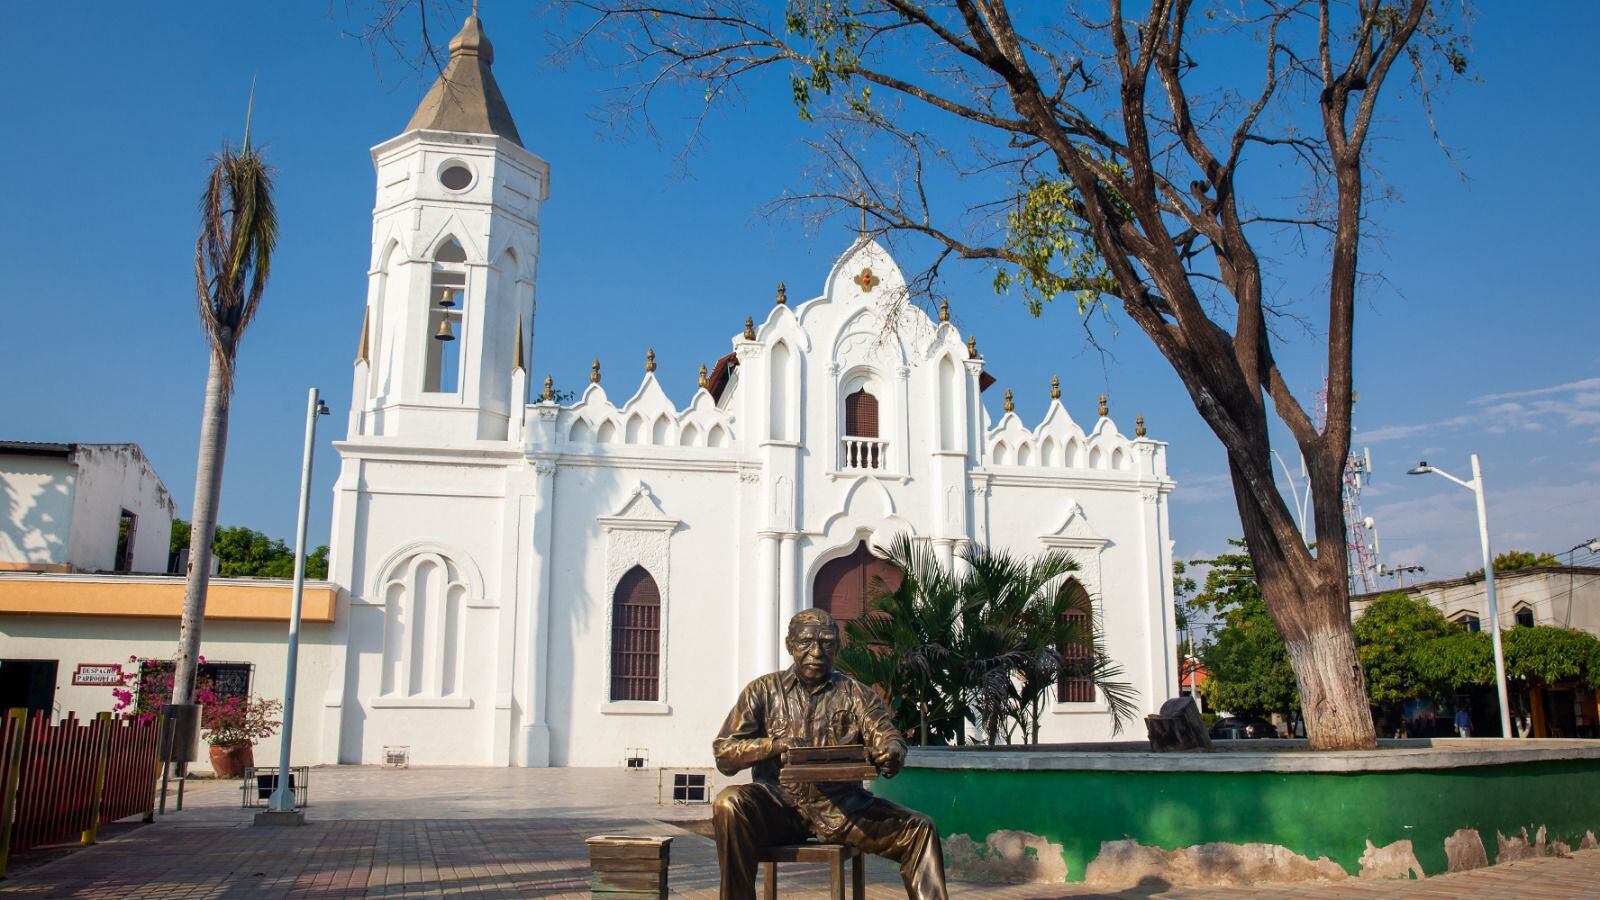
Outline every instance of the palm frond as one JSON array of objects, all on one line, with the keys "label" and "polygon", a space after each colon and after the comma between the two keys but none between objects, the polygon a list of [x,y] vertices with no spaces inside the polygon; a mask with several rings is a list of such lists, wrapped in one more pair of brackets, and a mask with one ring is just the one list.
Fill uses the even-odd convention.
[{"label": "palm frond", "polygon": [[247,145],[237,152],[227,147],[215,156],[200,203],[201,225],[195,253],[195,278],[200,319],[223,378],[225,394],[231,392],[237,348],[243,333],[256,315],[271,269],[271,261],[278,235],[278,221],[272,197],[271,170],[256,149]]}]

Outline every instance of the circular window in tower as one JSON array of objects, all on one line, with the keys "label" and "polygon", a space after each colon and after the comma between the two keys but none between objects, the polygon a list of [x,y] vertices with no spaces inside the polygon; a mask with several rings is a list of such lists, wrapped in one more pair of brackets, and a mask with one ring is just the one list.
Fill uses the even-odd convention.
[{"label": "circular window in tower", "polygon": [[458,162],[451,162],[444,167],[440,173],[439,180],[444,187],[452,191],[464,191],[472,185],[474,178],[472,171],[465,165]]}]

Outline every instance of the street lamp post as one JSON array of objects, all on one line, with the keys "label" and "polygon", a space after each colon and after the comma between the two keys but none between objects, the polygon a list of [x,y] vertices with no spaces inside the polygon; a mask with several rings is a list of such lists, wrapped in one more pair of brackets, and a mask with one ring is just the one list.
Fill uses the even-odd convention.
[{"label": "street lamp post", "polygon": [[1478,454],[1471,454],[1472,479],[1467,482],[1423,461],[1407,472],[1412,475],[1435,473],[1475,493],[1485,578],[1486,601],[1486,614],[1489,621],[1495,667],[1500,722],[1503,737],[1512,737],[1500,621],[1498,614],[1492,554],[1489,535],[1483,479]]},{"label": "street lamp post", "polygon": [[306,538],[317,421],[319,416],[329,414],[329,408],[322,402],[317,388],[310,388],[308,395],[302,477],[300,489],[293,575],[292,601],[288,635],[283,728],[281,737],[277,775],[270,801],[270,812],[277,814],[291,814],[295,812],[293,788],[290,777],[290,767],[295,701],[298,648],[305,574]]}]

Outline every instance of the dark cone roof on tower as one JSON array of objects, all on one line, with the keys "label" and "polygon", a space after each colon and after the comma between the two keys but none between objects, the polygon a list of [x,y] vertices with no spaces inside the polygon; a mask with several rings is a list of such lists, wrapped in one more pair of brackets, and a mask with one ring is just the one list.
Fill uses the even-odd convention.
[{"label": "dark cone roof on tower", "polygon": [[492,75],[493,49],[478,17],[473,15],[466,19],[461,30],[449,43],[450,59],[444,71],[425,96],[407,126],[406,131],[421,129],[461,133],[494,134],[523,146],[508,107]]}]

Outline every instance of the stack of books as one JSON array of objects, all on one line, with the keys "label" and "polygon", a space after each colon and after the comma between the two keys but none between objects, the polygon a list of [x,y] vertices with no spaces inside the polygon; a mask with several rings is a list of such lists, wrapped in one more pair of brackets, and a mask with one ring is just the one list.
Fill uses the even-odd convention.
[{"label": "stack of books", "polygon": [[875,779],[878,775],[877,769],[869,760],[864,745],[843,745],[823,747],[800,747],[789,750],[779,776],[780,784],[796,784],[830,782],[858,782],[864,779]]}]

